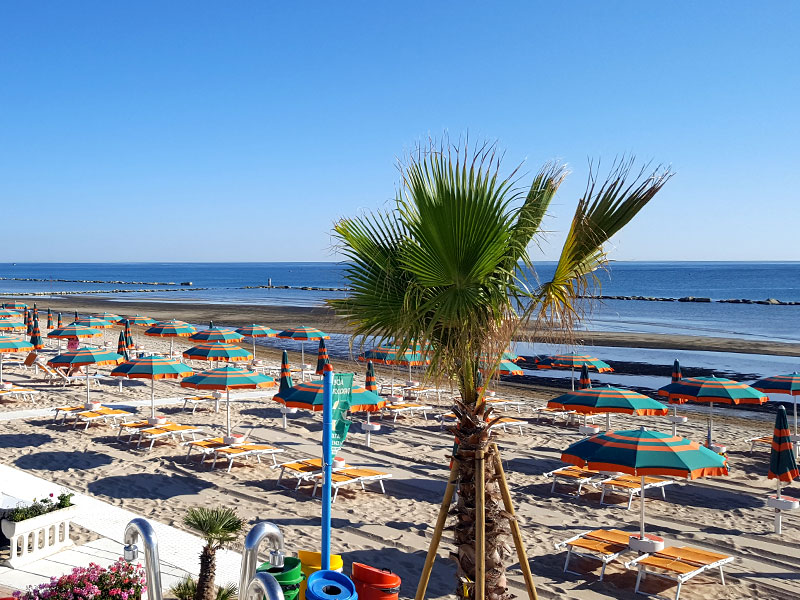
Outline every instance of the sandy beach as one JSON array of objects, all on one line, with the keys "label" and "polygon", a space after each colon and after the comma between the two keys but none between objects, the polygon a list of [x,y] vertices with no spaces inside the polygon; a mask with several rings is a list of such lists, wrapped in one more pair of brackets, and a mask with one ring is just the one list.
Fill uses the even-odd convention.
[{"label": "sandy beach", "polygon": [[[0,461],[178,528],[188,506],[221,504],[234,507],[246,521],[267,520],[281,526],[289,551],[318,547],[320,501],[310,498],[310,484],[296,491],[276,486],[278,472],[269,462],[236,462],[230,473],[186,458],[186,449],[173,442],[157,443],[151,451],[117,440],[117,430],[100,424],[84,431],[54,423],[51,415],[17,418],[18,411],[76,405],[86,400],[83,383],[63,388],[37,381],[32,371],[6,369],[7,380],[39,390],[34,402],[3,402],[0,406]],[[715,575],[700,575],[684,586],[681,598],[715,599],[753,597],[796,598],[797,573],[800,569],[800,515],[784,516],[784,535],[773,534],[772,512],[763,505],[774,484],[766,478],[769,453],[765,445],[751,453],[744,439],[771,433],[770,425],[737,418],[715,418],[715,438],[729,445],[730,477],[678,482],[666,488],[666,500],[655,494],[646,500],[648,530],[674,542],[691,543],[737,557],[726,571],[727,586],[720,585]],[[368,449],[358,424],[354,425],[341,454],[348,463],[391,472],[385,495],[369,483],[367,490],[343,488],[333,508],[334,548],[346,560],[391,567],[403,577],[402,598],[413,597],[447,478],[452,435],[441,428],[435,414],[447,412],[451,404],[446,396],[424,398],[433,408],[427,420],[420,416],[378,420],[383,426]],[[497,396],[523,402],[519,414],[513,407],[505,413],[528,423],[522,433],[510,430],[497,436],[531,564],[541,598],[634,598],[635,571],[625,570],[619,562],[609,565],[604,581],[598,581],[599,563],[576,559],[570,566],[582,575],[562,573],[565,551],[554,549],[554,543],[591,528],[601,527],[637,530],[638,504],[626,511],[627,497],[611,495],[608,506],[599,505],[600,490],[589,489],[576,499],[567,487],[550,494],[550,480],[541,474],[561,466],[560,450],[582,437],[573,426],[535,421],[532,410],[560,392],[553,388],[497,384]],[[235,427],[282,449],[281,462],[319,456],[321,416],[301,411],[291,417],[284,431],[273,389],[254,397],[249,393],[231,403]],[[149,382],[125,381],[121,391],[113,380],[92,388],[93,399],[114,407],[130,407],[130,402],[149,398]],[[159,408],[159,414],[218,435],[224,426],[224,408],[217,414],[206,404],[193,413],[174,403]],[[451,548],[446,531],[429,590],[429,598],[449,597],[453,588],[453,569],[446,556]],[[232,308],[206,307],[203,315],[138,305],[133,312],[203,321],[206,317],[231,323]],[[671,426],[658,417],[613,416],[612,428],[643,426],[668,432]],[[696,412],[677,433],[699,441],[705,435],[706,419]],[[174,381],[156,382],[156,398],[180,398],[186,392]],[[134,337],[150,351],[166,352],[170,341],[138,335]],[[673,596],[671,583],[651,578],[643,589]],[[356,382],[363,383],[363,365],[334,360],[336,370],[356,372]],[[511,592],[517,595],[524,593],[519,566],[510,569]],[[259,347],[256,357],[276,366],[279,359],[277,350]],[[236,314],[236,322],[271,321],[271,312],[247,315]],[[388,382],[389,369],[377,369],[380,382]],[[140,416],[149,416],[149,406],[131,408]],[[297,312],[288,311],[283,319],[297,323]],[[192,345],[187,339],[177,339],[178,349]],[[129,312],[122,303],[112,303],[118,312]],[[116,340],[117,329],[111,329],[105,339]],[[85,310],[88,306],[73,303],[69,309]],[[291,353],[290,360],[299,364],[299,353]],[[785,492],[800,494],[797,484]]]}]

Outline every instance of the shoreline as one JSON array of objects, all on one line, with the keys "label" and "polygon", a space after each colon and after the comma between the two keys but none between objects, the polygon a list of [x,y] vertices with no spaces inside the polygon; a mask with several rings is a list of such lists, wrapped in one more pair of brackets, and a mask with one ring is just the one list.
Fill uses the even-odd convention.
[{"label": "shoreline", "polygon": [[[348,334],[352,330],[327,307],[303,307],[287,305],[215,304],[181,302],[156,302],[145,300],[115,300],[85,296],[62,298],[37,298],[40,310],[50,308],[57,312],[67,313],[77,311],[81,313],[107,312],[131,314],[142,313],[157,319],[178,319],[197,324],[215,321],[222,325],[242,325],[252,323],[264,324],[279,330],[300,325],[312,325],[330,333]],[[575,342],[581,345],[718,352],[783,356],[800,356],[800,343],[737,339],[731,338],[665,334],[599,331],[579,331],[574,334]],[[534,336],[530,327],[524,341],[542,342],[547,340]],[[0,297],[1,301],[18,300],[18,296],[6,295]]]}]

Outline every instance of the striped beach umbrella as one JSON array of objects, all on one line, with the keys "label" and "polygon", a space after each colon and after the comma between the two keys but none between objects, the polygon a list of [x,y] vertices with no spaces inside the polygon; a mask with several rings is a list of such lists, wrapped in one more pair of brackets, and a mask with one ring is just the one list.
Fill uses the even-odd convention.
[{"label": "striped beach umbrella", "polygon": [[275,385],[275,379],[255,372],[230,365],[226,365],[193,375],[182,380],[180,385],[185,388],[226,391],[226,427],[227,437],[231,438],[230,407],[230,389],[251,389],[271,387]]},{"label": "striped beach umbrella", "polygon": [[59,311],[58,315],[56,327],[59,328],[63,327],[62,326],[62,315]]},{"label": "striped beach umbrella", "polygon": [[2,319],[0,322],[0,331],[6,331],[25,330],[26,328],[25,324],[19,321],[8,319]]},{"label": "striped beach umbrella", "polygon": [[53,327],[53,317],[50,308],[48,308],[47,311],[47,321],[46,325],[47,329],[52,329]]},{"label": "striped beach umbrella", "polygon": [[151,420],[155,421],[155,397],[154,384],[156,380],[167,379],[177,379],[194,374],[191,368],[179,361],[164,357],[156,356],[147,356],[127,361],[117,366],[109,375],[116,377],[125,377],[129,379],[151,379]]},{"label": "striped beach umbrella", "polygon": [[[787,418],[784,406],[780,406],[777,411],[771,451],[768,479],[777,479],[777,498],[781,500],[781,482],[788,483],[800,477],[796,461]],[[775,530],[776,534],[781,534],[781,511],[776,509],[775,524]]]},{"label": "striped beach umbrella", "polygon": [[414,346],[401,351],[400,346],[390,345],[381,345],[361,353],[356,358],[361,362],[371,361],[375,364],[385,364],[391,366],[391,393],[394,393],[394,365],[408,366],[409,372],[409,380],[411,380],[411,367],[427,365],[430,362],[420,344],[415,344]]},{"label": "striped beach umbrella", "polygon": [[127,362],[130,358],[125,340],[124,332],[120,330],[118,341],[117,353],[123,356]]},{"label": "striped beach umbrella", "polygon": [[47,338],[74,339],[92,338],[102,336],[101,332],[92,328],[73,323],[68,325],[54,329],[47,334]]},{"label": "striped beach umbrella", "polygon": [[293,383],[291,373],[291,368],[288,357],[288,353],[285,349],[282,354],[281,368],[280,372],[279,393],[285,393],[293,387]]},{"label": "striped beach umbrella", "polygon": [[32,334],[33,324],[32,313],[26,309],[25,314],[25,318],[24,322],[26,327],[26,335],[30,336]]},{"label": "striped beach umbrella", "polygon": [[304,346],[305,341],[326,339],[330,339],[329,335],[316,328],[303,326],[285,330],[279,333],[276,337],[282,339],[289,339],[301,342],[301,373],[303,380],[305,373]]},{"label": "striped beach umbrella", "polygon": [[132,317],[128,317],[127,320],[130,325],[145,326],[149,327],[155,324],[156,320],[146,316],[138,315],[138,314]]},{"label": "striped beach umbrella", "polygon": [[[285,406],[316,412],[323,411],[323,381],[313,381],[300,383],[286,392],[279,392],[272,398]],[[373,392],[368,391],[363,387],[353,385],[352,390],[351,402],[348,410],[352,412],[376,412],[386,405],[387,401]]]},{"label": "striped beach umbrella", "polygon": [[497,368],[496,373],[502,375],[520,375],[520,376],[524,374],[523,370],[519,367],[513,362],[508,360],[502,360],[499,364]]},{"label": "striped beach umbrella", "polygon": [[117,314],[106,312],[98,313],[91,316],[113,323],[120,323],[124,318]]},{"label": "striped beach umbrella", "polygon": [[[54,367],[65,367],[72,368],[87,367],[92,364],[99,366],[108,365],[116,365],[120,363],[125,359],[119,354],[98,348],[81,347],[76,350],[71,350],[58,355],[48,361],[48,365]],[[88,367],[86,373],[87,405],[90,401],[90,377]]]},{"label": "striped beach umbrella", "polygon": [[3,361],[5,354],[14,353],[21,353],[33,351],[33,345],[25,340],[19,338],[8,336],[0,336],[0,386],[3,382]]},{"label": "striped beach umbrella", "polygon": [[268,327],[255,324],[251,324],[243,327],[237,328],[235,331],[243,336],[252,338],[253,344],[253,354],[255,357],[256,349],[256,343],[255,338],[266,337],[276,337],[279,333],[278,331]]},{"label": "striped beach umbrella", "polygon": [[591,380],[589,374],[587,365],[582,365],[579,380],[579,389],[584,389],[591,388]]},{"label": "striped beach umbrella", "polygon": [[123,332],[125,340],[126,348],[129,350],[135,349],[135,343],[132,336],[131,324],[129,319],[125,319],[123,323]]},{"label": "striped beach umbrella", "polygon": [[634,391],[610,386],[603,386],[594,388],[579,389],[550,400],[547,407],[575,411],[582,414],[606,414],[606,429],[610,431],[610,413],[617,413],[641,416],[667,415],[668,409],[662,403]]},{"label": "striped beach umbrella", "polygon": [[170,356],[172,355],[174,347],[174,338],[181,337],[191,337],[196,331],[195,327],[183,321],[173,320],[162,321],[157,323],[145,331],[145,336],[158,337],[165,337],[170,338]]},{"label": "striped beach umbrella", "polygon": [[365,389],[369,391],[377,393],[378,389],[376,379],[374,368],[374,365],[372,361],[368,361],[367,366],[365,385]]},{"label": "striped beach umbrella", "polygon": [[111,328],[115,325],[113,323],[101,318],[93,316],[86,316],[77,318],[74,323],[88,327],[96,329],[106,329]]},{"label": "striped beach umbrella", "polygon": [[[642,490],[645,483],[645,476],[673,476],[694,479],[700,477],[728,475],[727,459],[690,440],[655,431],[649,431],[642,428],[637,430],[608,431],[586,438],[571,445],[562,453],[561,460],[580,467],[600,471],[621,472],[641,477]],[[645,494],[641,491],[640,496],[640,539],[645,539]]]},{"label": "striped beach umbrella", "polygon": [[209,329],[198,331],[189,336],[193,341],[208,342],[226,342],[230,343],[234,342],[238,342],[244,339],[242,335],[231,329],[215,327],[211,321],[208,328]]},{"label": "striped beach umbrella", "polygon": [[252,354],[247,350],[236,345],[222,342],[211,342],[197,345],[183,352],[184,359],[200,360],[224,362],[237,362],[252,360]]},{"label": "striped beach umbrella", "polygon": [[18,311],[7,309],[0,309],[0,319],[5,320],[5,319],[14,320],[20,320],[22,317],[21,313]]},{"label": "striped beach umbrella", "polygon": [[763,404],[768,401],[768,396],[745,384],[725,378],[709,377],[684,378],[660,388],[657,393],[661,396],[668,397],[670,403],[682,404],[688,402],[709,404],[709,421],[707,435],[707,447],[711,448],[713,433],[713,409],[714,403],[733,405],[744,404]]},{"label": "striped beach umbrella", "polygon": [[671,377],[671,382],[674,383],[680,381],[682,378],[681,367],[678,359],[675,359],[673,366],[673,369]]},{"label": "striped beach umbrella", "polygon": [[784,394],[792,396],[793,401],[794,423],[794,429],[795,435],[798,435],[797,396],[800,395],[800,373],[795,372],[790,374],[773,376],[757,380],[757,381],[750,385],[755,389],[768,394]]},{"label": "striped beach umbrella", "polygon": [[24,303],[14,302],[3,303],[3,308],[18,311],[22,311],[27,309],[28,305]]},{"label": "striped beach umbrella", "polygon": [[318,375],[323,375],[324,370],[325,366],[330,364],[328,352],[325,343],[324,339],[320,339],[319,343],[318,352],[318,357],[315,374]]},{"label": "striped beach umbrella", "polygon": [[40,329],[39,324],[38,317],[34,316],[33,322],[32,333],[30,338],[30,342],[36,350],[44,348],[44,342],[42,338]]},{"label": "striped beach umbrella", "polygon": [[557,369],[564,370],[568,369],[572,370],[579,369],[585,365],[588,370],[592,370],[601,373],[613,372],[613,368],[603,361],[595,357],[588,355],[580,355],[575,352],[571,353],[561,354],[548,357],[542,360],[537,364],[537,368],[542,369]]}]

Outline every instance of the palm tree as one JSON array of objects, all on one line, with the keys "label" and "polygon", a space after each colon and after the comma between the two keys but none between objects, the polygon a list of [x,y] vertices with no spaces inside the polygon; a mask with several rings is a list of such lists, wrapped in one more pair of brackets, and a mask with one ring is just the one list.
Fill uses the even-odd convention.
[{"label": "palm tree", "polygon": [[226,544],[235,540],[243,527],[243,523],[232,509],[226,508],[214,508],[197,507],[189,509],[184,519],[184,524],[188,527],[195,530],[203,537],[205,544],[200,556],[200,570],[195,591],[194,600],[216,600],[217,590],[214,583],[216,566],[215,562],[216,552]]},{"label": "palm tree", "polygon": [[546,333],[567,340],[583,313],[578,299],[600,283],[593,273],[607,262],[603,246],[649,202],[672,175],[667,169],[657,168],[647,177],[644,168],[632,177],[633,160],[616,161],[606,179],[599,184],[594,167],[577,207],[551,281],[538,283],[528,248],[539,231],[549,205],[567,174],[563,165],[547,164],[535,175],[529,188],[520,188],[517,170],[502,177],[500,159],[493,144],[457,147],[445,145],[420,148],[400,165],[401,183],[393,209],[340,220],[334,228],[340,250],[349,262],[345,275],[351,290],[347,298],[328,301],[334,310],[349,323],[355,335],[374,336],[406,348],[424,339],[430,344],[431,372],[456,380],[461,397],[454,408],[459,420],[453,431],[457,440],[455,467],[460,491],[456,507],[455,542],[457,549],[457,596],[467,599],[475,596],[475,453],[486,452],[485,487],[486,534],[485,559],[485,594],[491,600],[507,599],[505,571],[510,552],[509,530],[494,469],[490,441],[491,411],[482,400],[482,380],[492,377],[509,342],[530,323],[539,334]]}]

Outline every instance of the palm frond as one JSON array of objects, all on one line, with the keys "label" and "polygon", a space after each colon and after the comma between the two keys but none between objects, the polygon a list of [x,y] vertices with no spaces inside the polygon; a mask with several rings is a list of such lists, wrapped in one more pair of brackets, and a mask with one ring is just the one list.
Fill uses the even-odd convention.
[{"label": "palm frond", "polygon": [[184,524],[188,527],[197,531],[204,539],[207,545],[213,548],[220,548],[223,544],[235,541],[243,526],[243,522],[232,509],[223,507],[216,508],[194,507],[188,510],[184,518]]}]

